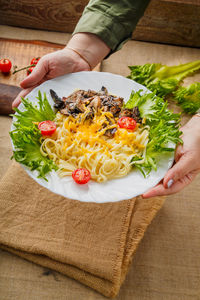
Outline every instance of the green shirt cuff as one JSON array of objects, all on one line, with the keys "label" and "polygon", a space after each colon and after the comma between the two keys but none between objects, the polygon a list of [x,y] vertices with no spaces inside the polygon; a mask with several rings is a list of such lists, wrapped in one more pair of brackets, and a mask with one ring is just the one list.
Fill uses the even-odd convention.
[{"label": "green shirt cuff", "polygon": [[111,50],[113,52],[119,50],[126,41],[131,38],[132,34],[132,29],[127,35],[127,30],[119,23],[114,21],[114,20],[98,11],[94,12],[92,12],[88,11],[87,13],[82,16],[75,29],[73,33],[74,34],[81,32],[87,32],[95,34],[103,40],[108,46]]},{"label": "green shirt cuff", "polygon": [[82,16],[79,21],[73,33],[74,34],[81,32],[92,33],[96,35],[104,41],[108,46],[111,50],[109,55],[116,51],[120,49],[127,40],[131,39],[132,33],[136,26],[140,18],[143,14],[150,0],[125,0],[117,1],[91,0],[88,5],[85,9]]}]

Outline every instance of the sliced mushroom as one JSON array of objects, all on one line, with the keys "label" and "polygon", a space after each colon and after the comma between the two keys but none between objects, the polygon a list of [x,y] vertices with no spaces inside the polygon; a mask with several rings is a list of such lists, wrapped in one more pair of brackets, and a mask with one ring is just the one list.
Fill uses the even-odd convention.
[{"label": "sliced mushroom", "polygon": [[99,96],[96,96],[92,98],[94,99],[90,102],[89,107],[95,107],[93,108],[97,111],[101,106],[101,100]]},{"label": "sliced mushroom", "polygon": [[54,103],[54,108],[58,109],[59,110],[64,108],[65,106],[65,102],[59,97],[58,96],[56,92],[54,90],[50,89],[50,93],[53,100],[55,104]]}]

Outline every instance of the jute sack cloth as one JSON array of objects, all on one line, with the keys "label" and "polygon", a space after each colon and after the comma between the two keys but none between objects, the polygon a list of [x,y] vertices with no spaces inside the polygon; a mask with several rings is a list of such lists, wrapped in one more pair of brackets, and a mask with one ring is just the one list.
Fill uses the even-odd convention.
[{"label": "jute sack cloth", "polygon": [[0,183],[0,244],[2,249],[6,250],[45,267],[55,270],[79,281],[106,296],[111,298],[116,296],[125,277],[135,251],[147,227],[164,202],[164,198],[159,197],[151,199],[143,199],[139,197],[114,203],[99,204],[91,203],[84,203],[66,198],[53,193],[39,185],[27,175],[23,168],[18,164],[14,162],[10,167]]}]

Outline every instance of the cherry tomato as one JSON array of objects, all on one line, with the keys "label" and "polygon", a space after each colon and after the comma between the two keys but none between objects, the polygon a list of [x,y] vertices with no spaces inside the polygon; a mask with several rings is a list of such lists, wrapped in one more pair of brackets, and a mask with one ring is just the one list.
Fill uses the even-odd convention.
[{"label": "cherry tomato", "polygon": [[27,69],[27,74],[28,76],[31,72],[32,74],[32,72],[34,68],[34,66]]},{"label": "cherry tomato", "polygon": [[4,73],[8,73],[10,70],[12,66],[12,64],[10,60],[5,58],[3,59],[1,59],[0,62],[0,70]]},{"label": "cherry tomato", "polygon": [[133,131],[135,128],[137,123],[136,122],[133,118],[129,117],[122,117],[118,120],[118,124],[120,128],[123,128],[128,129]]},{"label": "cherry tomato", "polygon": [[74,170],[72,174],[72,177],[76,183],[81,184],[86,184],[91,178],[91,176],[90,171],[84,168],[79,168],[75,170]]},{"label": "cherry tomato", "polygon": [[31,65],[35,64],[36,65],[40,59],[40,57],[36,57],[38,58],[33,58],[30,63]]},{"label": "cherry tomato", "polygon": [[41,132],[41,134],[45,136],[49,136],[53,134],[56,130],[56,125],[53,121],[47,120],[45,121],[43,121],[38,124],[38,128]]}]

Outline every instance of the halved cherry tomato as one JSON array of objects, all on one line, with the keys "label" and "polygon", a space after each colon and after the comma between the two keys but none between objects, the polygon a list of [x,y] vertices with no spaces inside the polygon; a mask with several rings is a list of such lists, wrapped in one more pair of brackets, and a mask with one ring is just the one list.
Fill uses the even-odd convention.
[{"label": "halved cherry tomato", "polygon": [[5,58],[3,59],[1,59],[0,62],[0,69],[3,73],[7,73],[11,71],[10,70],[12,66],[12,64],[10,60]]},{"label": "halved cherry tomato", "polygon": [[133,118],[129,117],[122,117],[118,120],[118,124],[120,128],[123,128],[128,129],[133,131],[135,128],[137,123],[136,122]]},{"label": "halved cherry tomato", "polygon": [[27,69],[27,74],[28,76],[31,72],[32,74],[32,72],[34,68],[34,66],[33,66]]},{"label": "halved cherry tomato", "polygon": [[56,130],[56,125],[53,121],[47,120],[45,121],[43,121],[38,124],[38,128],[41,132],[42,135],[47,136],[52,135]]},{"label": "halved cherry tomato", "polygon": [[38,58],[33,58],[30,63],[31,65],[35,64],[36,65],[40,59],[40,57],[36,57]]},{"label": "halved cherry tomato", "polygon": [[72,177],[76,183],[81,184],[86,184],[91,178],[91,176],[90,171],[84,168],[79,168],[75,170],[74,170],[72,174]]}]

